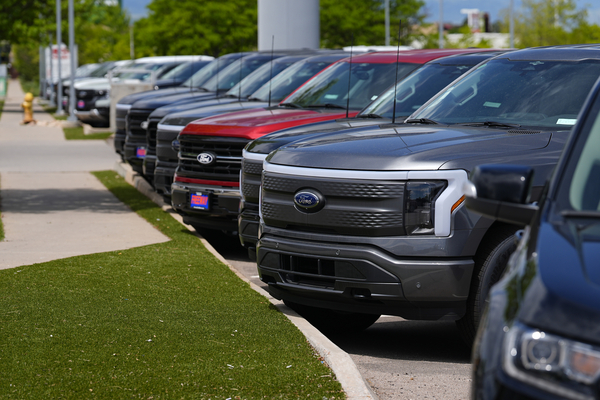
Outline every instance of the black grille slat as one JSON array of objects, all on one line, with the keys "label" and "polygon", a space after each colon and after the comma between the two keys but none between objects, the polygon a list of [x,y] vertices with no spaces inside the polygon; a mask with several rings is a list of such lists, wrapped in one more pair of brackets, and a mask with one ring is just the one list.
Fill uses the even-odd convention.
[{"label": "black grille slat", "polygon": [[260,176],[262,174],[263,166],[263,162],[253,161],[248,160],[244,159],[243,161],[242,170],[243,168],[243,173],[251,175],[256,175]]},{"label": "black grille slat", "polygon": [[[381,198],[388,198],[402,196],[404,192],[404,185],[400,183],[394,185],[386,184],[362,183],[356,183],[328,182],[322,192],[325,195],[340,195],[356,197]],[[291,192],[297,190],[297,181],[292,178],[282,178],[269,176],[265,176],[262,183],[267,190],[283,192]]]},{"label": "black grille slat", "polygon": [[131,109],[127,115],[127,133],[137,138],[146,138],[146,129],[142,129],[141,126],[142,123],[148,120],[148,118],[152,110],[135,110]]},{"label": "black grille slat", "polygon": [[157,143],[156,139],[157,135],[157,127],[160,120],[156,119],[150,119],[148,125],[146,133],[147,149],[147,155],[156,155],[156,147]]}]

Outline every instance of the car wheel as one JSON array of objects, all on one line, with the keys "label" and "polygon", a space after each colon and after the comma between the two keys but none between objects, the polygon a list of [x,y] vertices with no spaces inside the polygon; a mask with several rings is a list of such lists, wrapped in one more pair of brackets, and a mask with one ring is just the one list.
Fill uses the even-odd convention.
[{"label": "car wheel", "polygon": [[468,346],[471,346],[474,340],[479,323],[488,301],[487,296],[492,285],[499,281],[505,270],[510,256],[515,250],[517,246],[517,241],[514,235],[517,229],[516,227],[503,226],[492,234],[480,247],[475,258],[475,267],[471,284],[465,315],[460,319],[456,321],[458,328],[463,339]]},{"label": "car wheel", "polygon": [[365,330],[373,324],[379,319],[380,315],[376,314],[369,314],[340,311],[320,308],[303,305],[287,301],[283,301],[287,306],[291,308],[322,332],[326,334],[342,334],[356,333]]}]

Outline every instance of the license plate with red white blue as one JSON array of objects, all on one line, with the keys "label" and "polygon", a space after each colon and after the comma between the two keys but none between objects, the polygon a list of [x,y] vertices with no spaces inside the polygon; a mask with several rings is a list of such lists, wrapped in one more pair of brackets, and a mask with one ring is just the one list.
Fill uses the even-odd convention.
[{"label": "license plate with red white blue", "polygon": [[205,210],[209,210],[209,198],[210,198],[208,194],[198,193],[191,193],[190,196],[190,204],[191,208],[196,209]]},{"label": "license plate with red white blue", "polygon": [[77,103],[77,108],[81,109],[85,108],[85,102],[83,100],[79,100]]},{"label": "license plate with red white blue", "polygon": [[137,147],[136,150],[136,157],[139,158],[145,158],[146,154],[146,148],[144,147]]}]

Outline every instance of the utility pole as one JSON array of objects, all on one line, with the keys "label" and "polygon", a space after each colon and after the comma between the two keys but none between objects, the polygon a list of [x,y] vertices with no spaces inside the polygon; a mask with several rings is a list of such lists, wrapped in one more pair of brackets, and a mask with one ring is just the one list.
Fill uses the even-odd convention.
[{"label": "utility pole", "polygon": [[438,47],[443,50],[444,46],[443,31],[444,31],[443,22],[443,0],[439,0],[440,9],[439,10],[439,15],[440,13],[439,20],[439,32]]},{"label": "utility pole", "polygon": [[385,6],[385,45],[388,46],[390,45],[390,17],[389,0],[384,0]]},{"label": "utility pole", "polygon": [[134,31],[133,22],[131,22],[130,25],[130,57],[132,60],[135,59],[134,40]]},{"label": "utility pole", "polygon": [[65,114],[63,109],[62,100],[63,91],[62,84],[61,68],[62,60],[62,36],[61,27],[62,23],[61,16],[61,0],[56,0],[56,12],[57,34],[57,61],[58,69],[57,98],[57,110],[56,115],[61,116]]},{"label": "utility pole", "polygon": [[74,88],[75,80],[75,50],[74,27],[74,7],[73,0],[68,0],[68,12],[69,34],[70,67],[70,71],[69,104],[69,116],[67,120],[71,122],[76,122],[77,119],[74,113],[75,109],[75,86]]},{"label": "utility pole", "polygon": [[514,48],[515,47],[514,38],[514,15],[513,11],[514,5],[514,0],[510,0],[509,11],[509,26],[510,44],[510,48]]}]

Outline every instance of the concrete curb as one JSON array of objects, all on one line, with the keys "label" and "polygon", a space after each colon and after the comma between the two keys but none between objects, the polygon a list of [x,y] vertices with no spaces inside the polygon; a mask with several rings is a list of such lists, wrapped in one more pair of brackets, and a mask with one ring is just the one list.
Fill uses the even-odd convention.
[{"label": "concrete curb", "polygon": [[372,390],[360,373],[354,362],[349,355],[332,342],[324,335],[293,310],[280,301],[274,298],[266,291],[250,281],[224,259],[209,243],[190,226],[183,223],[181,216],[173,212],[170,206],[164,204],[162,196],[156,193],[147,181],[132,170],[129,164],[119,162],[115,164],[114,170],[139,191],[168,212],[177,220],[197,235],[207,249],[218,259],[226,265],[241,279],[249,284],[252,289],[265,297],[285,315],[304,335],[308,341],[323,358],[335,374],[346,394],[348,400],[378,400],[377,396]]}]

